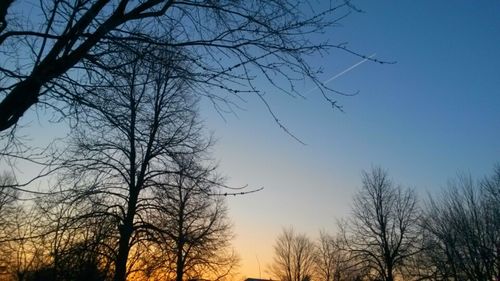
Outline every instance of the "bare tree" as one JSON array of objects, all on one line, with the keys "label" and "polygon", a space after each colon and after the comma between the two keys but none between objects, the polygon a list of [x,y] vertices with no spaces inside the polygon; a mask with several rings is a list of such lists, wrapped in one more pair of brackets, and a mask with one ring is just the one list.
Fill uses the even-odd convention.
[{"label": "bare tree", "polygon": [[14,203],[18,197],[18,191],[12,188],[16,183],[15,179],[13,175],[9,173],[3,172],[0,176],[0,228],[4,228],[8,222],[6,219],[12,211],[13,207],[14,207]]},{"label": "bare tree", "polygon": [[238,257],[232,248],[230,243],[232,236],[231,227],[227,215],[227,209],[224,203],[225,196],[220,191],[220,180],[214,173],[216,167],[206,167],[200,166],[200,159],[190,157],[183,160],[179,172],[166,175],[158,183],[168,188],[154,189],[153,194],[154,199],[148,214],[151,218],[147,220],[155,222],[137,246],[132,249],[135,262],[133,277],[138,279],[169,280],[184,280],[195,279],[226,280],[233,276],[234,270],[238,263]]},{"label": "bare tree", "polygon": [[[139,45],[135,48],[146,47],[148,52],[130,52],[118,52],[115,60],[121,60],[123,56],[135,56],[135,62],[117,70],[93,88],[80,102],[86,107],[75,107],[81,125],[76,128],[72,153],[64,164],[69,181],[74,187],[68,191],[68,198],[74,202],[91,201],[95,208],[82,216],[87,217],[108,217],[116,226],[116,248],[114,280],[124,281],[143,250],[136,246],[163,230],[156,219],[151,214],[161,209],[157,197],[159,193],[170,194],[173,185],[167,180],[173,175],[184,171],[183,164],[186,159],[202,159],[211,141],[203,136],[202,127],[198,120],[196,109],[197,99],[188,91],[184,73],[176,72],[179,68],[174,65],[185,63],[177,58],[179,54],[164,48],[150,48],[149,44]],[[169,68],[163,67],[167,62],[173,66]],[[128,260],[131,255],[134,259]]]},{"label": "bare tree", "polygon": [[280,281],[308,281],[312,279],[314,272],[314,265],[315,247],[313,242],[304,234],[296,234],[292,228],[283,229],[282,233],[279,235],[274,246],[274,259],[269,269],[271,274]]},{"label": "bare tree", "polygon": [[351,281],[361,279],[365,274],[362,269],[357,266],[357,261],[351,257],[351,253],[347,250],[343,243],[344,243],[342,237],[333,236],[325,232],[321,231],[316,247],[315,258],[316,277],[320,280],[331,281]]},{"label": "bare tree", "polygon": [[57,193],[35,199],[35,211],[39,218],[36,225],[38,235],[48,242],[44,244],[46,264],[35,273],[45,275],[42,279],[67,281],[72,280],[88,280],[96,281],[108,279],[112,275],[111,267],[116,243],[114,226],[109,217],[94,215],[105,211],[100,206],[91,200],[72,202],[71,198],[67,198],[67,193]]},{"label": "bare tree", "polygon": [[14,250],[11,241],[14,232],[18,223],[18,217],[19,207],[15,204],[18,195],[15,189],[11,189],[14,184],[15,186],[15,180],[12,174],[4,172],[0,175],[0,275],[7,275],[11,274],[13,262],[12,264]]},{"label": "bare tree", "polygon": [[484,260],[487,260],[488,268],[487,272],[492,276],[498,280],[500,279],[500,164],[497,164],[494,169],[492,175],[483,179],[480,183],[481,200],[483,208],[483,222],[485,225],[484,230],[485,234],[483,238],[483,245],[489,245],[486,247],[482,248],[482,253],[483,257],[489,256]]},{"label": "bare tree", "polygon": [[1,237],[0,246],[0,280],[33,281],[41,280],[48,281],[76,281],[80,280],[91,281],[103,281],[110,275],[109,258],[103,258],[104,244],[108,234],[106,228],[110,224],[92,222],[91,220],[76,219],[70,212],[83,212],[83,208],[58,204],[49,208],[47,204],[41,206],[38,200],[32,204],[17,205],[14,212],[9,215],[9,224],[1,229],[6,234]]},{"label": "bare tree", "polygon": [[338,105],[318,78],[318,72],[307,63],[307,56],[333,48],[358,56],[356,52],[351,51],[344,42],[335,44],[324,42],[315,42],[306,35],[319,33],[332,26],[355,9],[349,1],[329,3],[324,10],[318,12],[308,1],[266,0],[239,1],[171,0],[147,0],[143,1],[117,0],[40,1],[4,0],[0,5],[0,53],[2,63],[0,67],[0,132],[11,128],[28,109],[37,104],[46,106],[64,114],[65,102],[78,102],[88,92],[78,89],[101,79],[102,72],[123,67],[123,63],[111,63],[106,57],[120,51],[121,47],[144,43],[157,47],[169,47],[184,55],[184,71],[189,72],[193,83],[199,86],[200,92],[216,103],[230,104],[229,96],[243,98],[249,93],[254,93],[271,110],[265,98],[266,86],[260,87],[254,82],[259,76],[279,91],[292,95],[300,95],[294,87],[295,81],[306,77],[319,87],[324,97],[335,109]]},{"label": "bare tree", "polygon": [[9,224],[1,230],[5,232],[0,243],[0,259],[5,272],[9,276],[8,280],[28,281],[32,278],[34,273],[47,265],[49,261],[48,259],[47,246],[48,241],[44,236],[39,234],[38,222],[40,219],[34,208],[17,205],[14,212],[8,215]]},{"label": "bare tree", "polygon": [[179,281],[207,276],[212,280],[219,280],[229,276],[237,265],[238,259],[231,247],[230,243],[232,236],[231,227],[227,215],[227,209],[224,203],[224,198],[220,192],[220,180],[214,174],[214,168],[200,166],[199,159],[185,159],[179,172],[171,175],[164,182],[172,188],[158,190],[155,195],[156,203],[160,208],[156,214],[161,229],[159,242],[163,250],[163,256],[166,257],[164,268],[175,268],[175,280]]},{"label": "bare tree", "polygon": [[427,205],[427,211],[423,220],[424,242],[425,249],[424,256],[429,270],[421,277],[436,278],[443,280],[494,280],[500,278],[500,217],[499,213],[500,207],[500,168],[497,167],[491,176],[476,184],[469,176],[460,176],[456,181],[451,181],[446,192],[439,199],[430,199]]},{"label": "bare tree", "polygon": [[335,276],[335,272],[338,265],[338,261],[341,259],[336,255],[341,251],[337,251],[334,237],[323,231],[320,231],[320,236],[317,242],[316,253],[316,257],[315,261],[317,274],[320,280],[331,281],[336,280]]},{"label": "bare tree", "polygon": [[368,268],[373,277],[386,281],[395,281],[397,271],[405,267],[405,261],[419,250],[415,247],[419,239],[418,222],[420,216],[416,196],[412,190],[395,186],[384,171],[380,168],[374,168],[369,172],[363,172],[363,183],[362,188],[354,197],[352,216],[344,230],[344,234],[347,246],[351,252],[353,258]]}]

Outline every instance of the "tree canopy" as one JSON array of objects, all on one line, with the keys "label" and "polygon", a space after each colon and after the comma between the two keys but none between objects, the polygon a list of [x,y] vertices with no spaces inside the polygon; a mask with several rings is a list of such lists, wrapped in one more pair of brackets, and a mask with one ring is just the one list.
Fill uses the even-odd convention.
[{"label": "tree canopy", "polygon": [[[279,123],[265,97],[267,87],[291,95],[301,95],[294,86],[298,80],[309,79],[319,87],[325,99],[337,108],[335,100],[318,78],[318,70],[309,64],[308,56],[335,48],[360,56],[348,48],[345,42],[331,43],[324,41],[315,42],[310,35],[321,33],[339,21],[355,8],[347,1],[324,3],[315,8],[306,1],[268,0],[236,1],[184,0],[152,0],[142,1],[120,0],[39,1],[33,3],[21,0],[3,1],[0,7],[0,54],[2,58],[0,68],[0,131],[5,131],[17,124],[22,115],[35,105],[48,106],[65,117],[68,104],[78,104],[86,94],[88,85],[100,80],[104,72],[122,67],[130,62],[114,62],[108,59],[125,48],[138,52],[144,48],[135,49],[136,44],[146,44],[153,48],[167,47],[177,53],[184,64],[177,64],[186,79],[191,81],[191,90],[210,98],[219,111],[232,110],[234,101],[252,94],[264,102],[275,120]],[[266,87],[259,86],[258,79],[267,81]]]}]

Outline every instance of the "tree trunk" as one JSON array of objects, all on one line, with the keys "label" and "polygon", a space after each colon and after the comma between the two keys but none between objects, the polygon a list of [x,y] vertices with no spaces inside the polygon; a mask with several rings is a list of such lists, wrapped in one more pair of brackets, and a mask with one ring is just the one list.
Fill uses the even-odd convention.
[{"label": "tree trunk", "polygon": [[120,235],[119,240],[119,245],[117,257],[115,263],[115,268],[114,281],[126,281],[127,273],[127,265],[128,257],[130,249],[129,243],[132,236],[133,230],[133,224],[135,215],[138,196],[138,191],[132,190],[128,205],[127,215],[125,218],[123,225],[121,225],[119,231]]},{"label": "tree trunk", "polygon": [[128,255],[130,250],[129,243],[133,230],[132,224],[126,223],[120,227],[120,232],[119,245],[118,252],[115,264],[115,270],[114,281],[126,281],[127,265]]},{"label": "tree trunk", "polygon": [[393,269],[392,265],[389,265],[387,269],[387,277],[386,281],[394,281],[393,270]]},{"label": "tree trunk", "polygon": [[176,281],[181,281],[183,280],[184,266],[184,260],[182,250],[181,250],[177,252],[176,270]]}]

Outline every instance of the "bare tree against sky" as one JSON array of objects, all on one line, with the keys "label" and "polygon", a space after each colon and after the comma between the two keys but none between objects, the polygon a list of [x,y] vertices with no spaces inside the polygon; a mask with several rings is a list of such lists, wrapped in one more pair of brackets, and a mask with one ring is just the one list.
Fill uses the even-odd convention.
[{"label": "bare tree against sky", "polygon": [[21,213],[16,201],[18,198],[18,192],[11,187],[16,184],[15,179],[12,174],[6,172],[0,173],[0,267],[2,267],[0,274],[12,274],[17,267],[17,263],[14,263],[16,252],[12,238],[18,238],[15,234],[18,229],[18,226],[21,224],[19,214]]},{"label": "bare tree against sky", "polygon": [[[158,47],[168,47],[184,54],[182,67],[189,73],[194,85],[198,85],[198,93],[209,97],[220,111],[232,110],[230,97],[245,98],[250,93],[261,99],[275,120],[282,126],[265,98],[267,85],[280,92],[295,96],[300,94],[295,87],[295,83],[303,78],[309,79],[319,88],[324,97],[334,108],[338,106],[334,99],[328,91],[318,78],[318,71],[308,63],[307,57],[334,48],[356,56],[365,57],[349,49],[345,42],[331,43],[324,41],[315,41],[310,35],[318,34],[333,26],[355,9],[348,1],[332,1],[326,4],[322,3],[319,11],[307,1],[263,0],[219,2],[199,0],[149,0],[145,1],[115,0],[65,1],[58,0],[29,2],[21,0],[3,1],[0,7],[0,53],[2,60],[0,71],[0,131],[4,131],[15,125],[27,110],[37,104],[51,108],[65,116],[65,102],[79,102],[80,95],[75,96],[75,89],[91,84],[100,79],[103,72],[122,67],[123,63],[114,64],[102,59],[117,52],[116,46],[127,47],[140,43]],[[258,86],[257,80],[268,81],[265,87]],[[77,91],[85,96],[85,91]],[[381,62],[370,57],[372,61]]]},{"label": "bare tree against sky", "polygon": [[374,168],[368,172],[363,172],[362,188],[354,197],[352,212],[352,217],[348,220],[347,225],[344,229],[344,233],[347,247],[352,253],[354,259],[364,264],[369,270],[373,277],[386,281],[395,281],[396,273],[405,266],[406,260],[418,251],[417,247],[419,239],[418,225],[420,214],[415,193],[411,190],[396,186],[388,177],[387,173],[380,168]]},{"label": "bare tree against sky", "polygon": [[111,276],[113,256],[115,254],[116,234],[115,226],[109,217],[100,215],[105,211],[100,205],[95,202],[95,197],[90,200],[84,200],[68,197],[68,193],[63,192],[40,197],[35,200],[35,212],[39,218],[37,224],[37,233],[49,242],[44,245],[46,263],[44,267],[40,269],[47,276],[43,277],[48,280],[102,280]]},{"label": "bare tree against sky", "polygon": [[468,280],[494,280],[500,277],[500,174],[500,169],[497,165],[492,176],[486,178],[480,182],[476,182],[469,176],[460,176],[455,180],[450,182],[447,190],[439,197],[428,202],[423,223],[425,250],[424,254],[427,258],[427,267],[433,269],[428,275],[441,279]]},{"label": "bare tree against sky", "polygon": [[[164,189],[168,191],[172,188],[164,179],[182,170],[183,160],[192,157],[200,160],[199,166],[210,160],[204,156],[211,139],[204,136],[202,127],[198,120],[196,103],[197,99],[188,91],[184,73],[177,72],[176,64],[183,64],[177,53],[165,48],[150,48],[150,44],[136,44],[138,52],[124,51],[116,54],[115,61],[131,57],[135,62],[117,70],[83,97],[81,103],[85,107],[74,107],[82,125],[77,127],[71,152],[65,165],[68,172],[67,177],[74,188],[70,190],[73,200],[91,200],[97,207],[95,216],[109,216],[116,224],[118,244],[115,262],[114,280],[121,281],[126,280],[129,254],[132,248],[151,232],[160,231],[157,221],[151,219],[149,212],[160,209],[156,200],[157,191]],[[170,68],[164,67],[166,63],[172,64]],[[139,50],[142,46],[149,51]]]},{"label": "bare tree against sky", "polygon": [[318,240],[316,241],[315,264],[315,276],[318,280],[333,281],[343,281],[354,280],[365,275],[365,272],[357,266],[358,263],[355,259],[351,258],[351,254],[344,245],[344,241],[340,235],[335,236],[321,230]]},{"label": "bare tree against sky", "polygon": [[315,244],[304,234],[298,234],[291,228],[285,228],[277,238],[274,247],[274,256],[273,261],[269,268],[270,273],[278,280],[285,281],[308,281],[313,280],[315,260]]},{"label": "bare tree against sky", "polygon": [[11,174],[6,172],[0,173],[0,228],[4,228],[8,221],[5,221],[5,219],[12,210],[14,203],[18,197],[18,192],[12,188],[16,183],[14,176]]},{"label": "bare tree against sky", "polygon": [[34,208],[27,208],[17,205],[14,212],[10,213],[8,218],[9,224],[1,230],[5,232],[0,243],[0,262],[5,268],[10,280],[29,280],[33,273],[49,263],[47,247],[49,241],[44,236],[39,233],[40,229],[37,224],[40,219],[39,214],[34,211]]},{"label": "bare tree against sky", "polygon": [[178,173],[172,174],[163,182],[171,188],[156,190],[154,198],[159,209],[153,217],[159,222],[158,227],[162,229],[160,238],[158,242],[164,250],[165,268],[175,268],[175,281],[197,278],[209,278],[213,280],[219,280],[229,276],[237,266],[238,258],[231,247],[232,232],[225,203],[220,189],[221,179],[217,178],[214,167],[203,167],[198,163],[199,159],[191,157],[182,161],[181,168]]},{"label": "bare tree against sky", "polygon": [[320,236],[317,242],[316,249],[316,256],[315,260],[317,275],[321,280],[330,281],[335,280],[335,271],[338,266],[339,259],[341,258],[337,256],[340,252],[336,248],[335,238],[327,233],[321,230]]}]

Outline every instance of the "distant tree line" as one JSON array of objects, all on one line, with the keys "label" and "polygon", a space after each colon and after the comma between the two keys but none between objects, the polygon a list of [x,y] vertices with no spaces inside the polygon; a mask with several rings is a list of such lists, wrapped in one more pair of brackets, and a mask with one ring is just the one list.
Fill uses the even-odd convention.
[{"label": "distant tree line", "polygon": [[500,166],[496,166],[492,174],[476,182],[469,176],[461,176],[450,182],[446,189],[439,195],[434,195],[420,202],[412,189],[402,187],[394,183],[383,169],[377,168],[363,173],[361,190],[356,193],[353,199],[352,215],[338,223],[339,232],[334,235],[321,232],[316,242],[304,234],[297,233],[291,228],[286,228],[277,239],[274,248],[274,259],[269,269],[274,279],[285,281],[304,281],[315,280],[338,281],[370,280],[377,281],[412,280],[470,280],[487,281],[500,280]]}]

